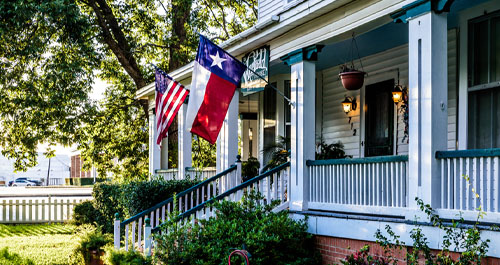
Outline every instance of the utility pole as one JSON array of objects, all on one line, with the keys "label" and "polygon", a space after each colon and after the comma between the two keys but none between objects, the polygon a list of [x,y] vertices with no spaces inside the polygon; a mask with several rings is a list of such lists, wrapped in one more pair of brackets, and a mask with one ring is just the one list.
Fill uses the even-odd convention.
[{"label": "utility pole", "polygon": [[51,158],[49,158],[48,171],[47,171],[46,186],[50,185],[49,184],[50,171],[51,163]]}]

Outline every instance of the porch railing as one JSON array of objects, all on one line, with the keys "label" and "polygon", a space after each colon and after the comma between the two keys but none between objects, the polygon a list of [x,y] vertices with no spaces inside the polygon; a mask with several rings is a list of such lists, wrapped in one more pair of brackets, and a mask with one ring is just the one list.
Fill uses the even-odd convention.
[{"label": "porch railing", "polygon": [[[187,167],[185,170],[185,175],[191,179],[200,179],[202,180],[210,178],[216,175],[216,169],[212,167],[210,167],[202,169],[191,167]],[[157,176],[165,180],[180,179],[180,177],[178,174],[178,170],[179,169],[176,168],[172,169],[164,169],[156,170],[156,172]]]},{"label": "porch railing", "polygon": [[[177,194],[177,204],[174,206],[174,197],[170,198],[122,222],[117,221],[114,232],[115,242],[115,247],[119,248],[120,230],[125,228],[125,249],[128,250],[129,246],[133,249],[137,248],[142,249],[143,243],[142,233],[146,227],[155,228],[161,223],[165,221],[169,214],[175,209],[182,213],[187,211],[205,202],[226,192],[241,183],[239,177],[241,169],[241,165],[234,165],[226,170],[188,189]],[[149,219],[149,226],[144,222]]]},{"label": "porch railing", "polygon": [[308,208],[313,209],[346,212],[353,212],[377,214],[393,214],[402,215],[401,211],[392,211],[392,208],[398,207],[400,208],[408,206],[408,156],[384,156],[382,157],[376,157],[349,159],[342,159],[307,161],[309,172],[309,199]]},{"label": "porch railing", "polygon": [[[446,210],[458,210],[463,211],[467,219],[475,218],[479,208],[486,213],[486,218],[493,217],[498,220],[500,211],[500,162],[500,149],[480,149],[476,150],[442,151],[436,152],[436,158],[438,161],[440,169],[441,189],[441,214],[446,214]],[[450,214],[456,215],[457,211],[450,211]]]}]

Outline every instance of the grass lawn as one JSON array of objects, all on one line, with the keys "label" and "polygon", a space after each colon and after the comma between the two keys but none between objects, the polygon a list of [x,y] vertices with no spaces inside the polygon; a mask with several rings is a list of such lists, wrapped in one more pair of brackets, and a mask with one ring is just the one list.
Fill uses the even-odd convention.
[{"label": "grass lawn", "polygon": [[[60,224],[22,225],[0,225],[0,251],[7,246],[9,254],[18,254],[21,259],[28,259],[35,264],[68,264],[68,259],[76,241],[74,233],[75,225]],[[5,258],[0,253],[0,264],[11,264]],[[26,260],[21,263],[27,263]]]}]

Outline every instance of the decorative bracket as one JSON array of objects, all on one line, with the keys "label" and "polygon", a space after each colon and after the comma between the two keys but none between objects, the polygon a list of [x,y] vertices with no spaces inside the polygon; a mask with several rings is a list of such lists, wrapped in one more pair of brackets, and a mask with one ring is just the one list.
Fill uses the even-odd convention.
[{"label": "decorative bracket", "polygon": [[401,22],[406,23],[410,19],[424,13],[432,11],[436,12],[438,14],[445,12],[449,12],[452,4],[455,0],[418,0],[414,2],[407,5],[403,6],[401,10],[394,13],[390,15],[396,24]]},{"label": "decorative bracket", "polygon": [[289,53],[288,54],[281,57],[280,58],[285,64],[290,66],[297,63],[304,61],[304,60],[309,61],[316,61],[318,58],[318,53],[323,49],[324,45],[319,44],[315,44],[304,48],[298,49]]}]

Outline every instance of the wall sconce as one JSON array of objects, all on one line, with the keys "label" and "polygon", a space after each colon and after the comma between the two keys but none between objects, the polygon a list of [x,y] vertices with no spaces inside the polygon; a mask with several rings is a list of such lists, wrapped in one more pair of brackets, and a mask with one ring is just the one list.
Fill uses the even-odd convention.
[{"label": "wall sconce", "polygon": [[403,93],[403,87],[400,85],[396,85],[398,86],[395,86],[392,92],[392,98],[395,104],[396,104],[402,101]]},{"label": "wall sconce", "polygon": [[357,106],[356,99],[355,97],[347,96],[345,96],[345,100],[342,102],[342,106],[344,111],[346,114],[346,115],[352,110],[356,110]]}]

